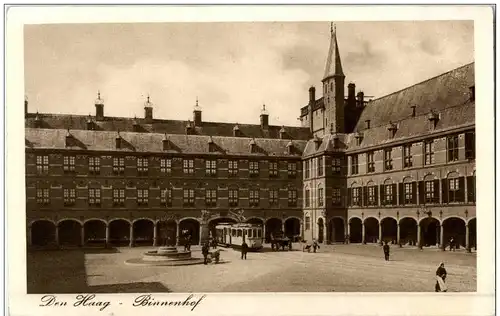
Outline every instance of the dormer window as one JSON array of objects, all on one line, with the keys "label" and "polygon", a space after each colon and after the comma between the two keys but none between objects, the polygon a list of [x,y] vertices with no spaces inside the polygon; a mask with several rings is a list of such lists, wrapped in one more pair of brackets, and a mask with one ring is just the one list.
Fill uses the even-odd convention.
[{"label": "dormer window", "polygon": [[94,121],[93,123],[92,118],[89,114],[87,121],[87,130],[93,130],[95,129],[94,125]]},{"label": "dormer window", "polygon": [[340,147],[340,139],[337,137],[336,136],[333,140],[333,143],[334,149],[339,149]]},{"label": "dormer window", "polygon": [[322,141],[316,134],[315,136],[314,142],[315,144],[315,149],[318,150],[322,142]]},{"label": "dormer window", "polygon": [[412,113],[412,117],[415,117],[416,115],[416,107],[414,104],[412,107],[411,105]]},{"label": "dormer window", "polygon": [[370,120],[365,120],[366,125],[366,129],[370,129]]},{"label": "dormer window", "polygon": [[363,138],[363,133],[359,132],[358,131],[355,135],[357,146],[360,146],[362,142]]},{"label": "dormer window", "polygon": [[280,135],[280,139],[285,139],[286,137],[287,132],[286,131],[286,130],[284,126],[280,129],[279,133]]},{"label": "dormer window", "polygon": [[475,101],[475,86],[471,86],[470,88],[469,86],[469,98],[471,102]]},{"label": "dormer window", "polygon": [[191,121],[188,121],[188,124],[186,126],[186,134],[189,135],[193,134],[194,129],[192,125]]},{"label": "dormer window", "polygon": [[395,123],[393,123],[391,122],[388,127],[388,130],[392,138],[393,137],[394,137],[398,129],[398,125]]},{"label": "dormer window", "polygon": [[435,127],[436,129],[437,124],[440,119],[440,114],[433,110],[432,109],[428,116],[428,118],[431,123],[434,129]]},{"label": "dormer window", "polygon": [[237,123],[233,128],[233,135],[234,137],[238,137],[241,136],[241,132],[239,127]]},{"label": "dormer window", "polygon": [[212,138],[212,136],[210,136],[208,143],[209,148],[209,152],[215,152],[217,151],[217,147]]},{"label": "dormer window", "polygon": [[37,111],[34,122],[35,126],[35,128],[40,128],[41,126],[41,119]]},{"label": "dormer window", "polygon": [[139,132],[140,126],[136,117],[134,117],[133,124],[133,128],[134,132]]},{"label": "dormer window", "polygon": [[287,144],[286,148],[287,146],[287,152],[290,156],[291,155],[293,154],[294,146],[292,141],[291,141]]},{"label": "dormer window", "polygon": [[73,146],[73,137],[68,129],[66,136],[66,139],[65,143],[66,147],[70,147]]},{"label": "dormer window", "polygon": [[162,141],[163,146],[163,150],[165,151],[170,149],[170,142],[166,133]]},{"label": "dormer window", "polygon": [[115,141],[116,149],[120,149],[122,146],[122,139],[120,134],[118,132],[118,134],[115,139]]},{"label": "dormer window", "polygon": [[257,145],[254,139],[252,139],[250,143],[250,152],[253,153],[257,153]]}]

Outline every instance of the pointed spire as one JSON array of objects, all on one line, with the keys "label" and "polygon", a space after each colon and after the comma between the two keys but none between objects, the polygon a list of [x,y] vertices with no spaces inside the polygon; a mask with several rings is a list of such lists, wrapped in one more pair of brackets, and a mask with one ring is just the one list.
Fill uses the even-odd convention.
[{"label": "pointed spire", "polygon": [[342,68],[339,50],[336,35],[336,27],[332,22],[330,27],[331,34],[330,45],[327,59],[326,64],[325,72],[323,80],[333,76],[344,76]]}]

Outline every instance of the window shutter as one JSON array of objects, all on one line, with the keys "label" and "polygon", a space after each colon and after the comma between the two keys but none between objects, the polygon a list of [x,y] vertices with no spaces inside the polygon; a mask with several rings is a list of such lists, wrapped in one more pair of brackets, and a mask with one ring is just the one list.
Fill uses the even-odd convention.
[{"label": "window shutter", "polygon": [[419,188],[419,197],[418,195],[419,204],[425,204],[425,183],[424,181],[420,181],[418,182]]},{"label": "window shutter", "polygon": [[465,202],[465,195],[464,197],[465,190],[464,177],[460,177],[459,180],[459,190],[458,195],[459,193],[458,200],[460,202]]},{"label": "window shutter", "polygon": [[417,186],[417,182],[412,182],[412,203],[415,204],[417,203],[417,192],[416,188]]},{"label": "window shutter", "polygon": [[440,182],[442,182],[441,188],[442,194],[442,200],[443,204],[447,204],[449,202],[449,198],[448,179],[444,179]]},{"label": "window shutter", "polygon": [[475,202],[475,188],[474,177],[472,176],[468,176],[467,179],[467,187],[468,191],[467,192],[468,198],[468,202]]},{"label": "window shutter", "polygon": [[381,205],[385,205],[385,193],[384,186],[383,184],[379,186],[380,188],[380,203]]},{"label": "window shutter", "polygon": [[392,199],[393,197],[392,201],[392,205],[397,205],[397,186],[396,184],[392,184],[392,192],[393,194]]},{"label": "window shutter", "polygon": [[352,189],[350,188],[348,188],[348,206],[352,206]]},{"label": "window shutter", "polygon": [[404,183],[400,183],[398,184],[399,188],[399,205],[404,205],[405,203],[405,196],[404,187]]},{"label": "window shutter", "polygon": [[439,191],[440,184],[439,186],[440,180],[438,179],[436,180],[434,180],[434,189],[435,193],[434,198],[434,203],[439,203],[440,197],[440,189]]},{"label": "window shutter", "polygon": [[379,204],[378,189],[378,188],[375,184],[374,186],[374,191],[375,197],[374,201],[375,205],[378,205]]}]

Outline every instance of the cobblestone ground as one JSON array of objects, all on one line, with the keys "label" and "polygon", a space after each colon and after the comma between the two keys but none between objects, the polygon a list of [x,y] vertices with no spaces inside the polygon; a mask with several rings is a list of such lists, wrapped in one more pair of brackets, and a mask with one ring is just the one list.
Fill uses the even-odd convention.
[{"label": "cobblestone ground", "polygon": [[[422,251],[415,248],[391,247],[391,260],[386,263],[380,246],[372,245],[323,245],[317,253],[308,253],[297,250],[289,252],[272,252],[267,250],[259,253],[249,253],[246,261],[240,259],[240,253],[230,249],[223,249],[221,256],[225,263],[214,265],[203,265],[168,267],[151,267],[127,265],[124,260],[139,257],[150,248],[120,248],[113,252],[77,250],[34,252],[28,254],[28,293],[55,292],[63,293],[86,292],[260,292],[266,291],[289,292],[378,292],[425,292],[434,290],[434,276],[439,262],[443,261],[448,272],[447,283],[450,291],[468,292],[476,290],[476,255],[462,251],[452,252],[427,248]],[[193,256],[201,257],[200,247],[193,247]]]}]

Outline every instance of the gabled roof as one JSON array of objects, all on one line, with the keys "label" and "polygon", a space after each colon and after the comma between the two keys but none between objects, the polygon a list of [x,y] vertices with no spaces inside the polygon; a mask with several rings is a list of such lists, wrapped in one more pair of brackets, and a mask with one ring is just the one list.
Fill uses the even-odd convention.
[{"label": "gabled roof", "polygon": [[[145,119],[141,118],[105,117],[103,121],[96,121],[95,117],[82,115],[42,114],[30,113],[25,120],[25,126],[29,128],[36,127],[35,117],[38,115],[39,119],[39,127],[49,129],[59,129],[86,130],[89,117],[95,124],[95,129],[99,131],[112,131],[129,132],[138,131],[148,133],[186,134],[186,126],[191,122],[179,120],[166,120],[156,119],[151,123],[146,123]],[[238,124],[239,129],[241,136],[245,137],[278,139],[281,136],[279,132],[282,126],[269,126],[268,129],[262,129],[260,125],[252,124]],[[229,137],[233,136],[233,129],[236,124],[216,122],[202,122],[201,127],[195,127],[194,134],[199,135],[225,136]],[[307,127],[286,126],[287,136],[295,140],[306,140],[311,137],[311,133]],[[138,124],[134,130],[134,121]]]},{"label": "gabled roof", "polygon": [[[67,129],[25,128],[26,148],[49,149],[66,149],[88,151],[138,152],[151,153],[163,153],[200,154],[262,156],[300,157],[307,141],[292,140],[293,146],[293,152],[289,155],[287,146],[291,140],[285,139],[271,139],[239,137],[229,137],[198,135],[189,135],[150,133],[145,133],[102,131],[70,130],[71,139],[69,148],[66,143]],[[250,144],[254,140],[258,150],[252,154]],[[121,139],[121,149],[116,149],[116,141],[117,137]],[[163,142],[166,138],[169,147],[164,151]],[[212,139],[215,150],[211,152],[209,144]]]}]

